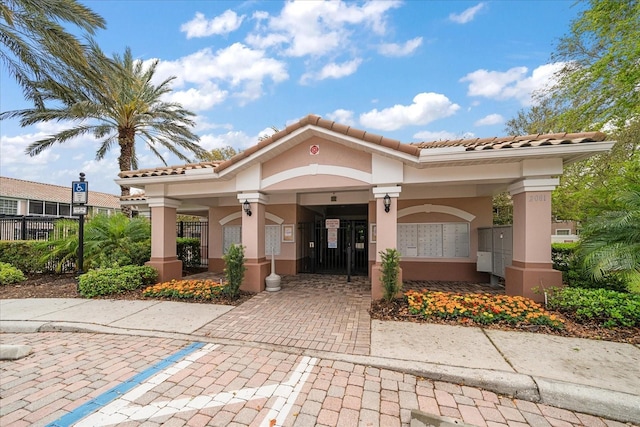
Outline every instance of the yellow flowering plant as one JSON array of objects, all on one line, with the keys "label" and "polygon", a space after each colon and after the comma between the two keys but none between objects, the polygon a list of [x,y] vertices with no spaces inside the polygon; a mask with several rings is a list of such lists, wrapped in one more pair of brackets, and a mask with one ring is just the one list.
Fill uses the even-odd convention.
[{"label": "yellow flowering plant", "polygon": [[488,324],[495,323],[547,325],[555,329],[562,329],[564,325],[564,320],[546,311],[542,306],[530,299],[519,296],[514,296],[483,294],[468,294],[445,292],[431,292],[426,290],[418,291],[413,290],[403,293],[411,314],[419,315],[425,318],[438,318],[455,320],[465,323],[471,321],[481,324]]},{"label": "yellow flowering plant", "polygon": [[226,285],[226,281],[222,283],[211,280],[197,279],[199,280],[172,280],[168,282],[159,283],[155,285],[148,287],[143,291],[143,295],[147,297],[160,297],[184,299],[212,300],[220,298]]}]

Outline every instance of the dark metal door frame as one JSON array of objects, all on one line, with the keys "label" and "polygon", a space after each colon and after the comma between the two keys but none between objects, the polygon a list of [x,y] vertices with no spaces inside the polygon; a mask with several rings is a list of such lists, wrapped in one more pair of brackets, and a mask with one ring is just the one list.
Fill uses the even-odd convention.
[{"label": "dark metal door frame", "polygon": [[[340,226],[337,230],[337,241],[334,248],[329,246],[329,233],[324,220],[319,220],[314,223],[302,223],[298,225],[302,242],[302,253],[299,260],[298,271],[304,273],[337,274],[368,275],[368,221],[364,220],[340,220]],[[348,267],[349,257],[351,262],[350,271]],[[351,249],[351,257],[347,254]]]}]

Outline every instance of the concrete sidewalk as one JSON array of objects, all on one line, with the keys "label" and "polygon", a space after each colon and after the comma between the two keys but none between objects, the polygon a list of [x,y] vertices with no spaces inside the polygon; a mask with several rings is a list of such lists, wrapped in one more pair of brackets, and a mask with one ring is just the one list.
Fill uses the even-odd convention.
[{"label": "concrete sidewalk", "polygon": [[[396,370],[432,379],[477,387],[522,399],[626,422],[640,423],[640,347],[629,344],[569,338],[539,334],[442,325],[372,320],[369,354],[329,351],[312,348],[289,347],[254,341],[255,346],[306,355]],[[197,337],[201,341],[204,327],[224,315],[228,315],[238,308],[219,305],[153,301],[93,300],[76,299],[26,299],[22,300],[0,300],[0,333],[25,333],[43,331],[80,331],[163,337]],[[235,340],[208,335],[210,341],[230,344]],[[242,345],[252,345],[244,340]]]}]

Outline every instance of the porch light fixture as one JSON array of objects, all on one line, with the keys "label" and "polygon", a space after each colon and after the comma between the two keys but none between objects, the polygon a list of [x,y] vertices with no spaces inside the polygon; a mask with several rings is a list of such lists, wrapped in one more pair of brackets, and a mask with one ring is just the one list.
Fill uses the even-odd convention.
[{"label": "porch light fixture", "polygon": [[250,202],[249,204],[248,200],[245,200],[244,204],[243,202],[243,206],[244,212],[245,212],[247,216],[251,216],[252,214],[250,207]]},{"label": "porch light fixture", "polygon": [[387,194],[386,194],[383,199],[384,207],[386,213],[388,213],[390,210],[391,201],[391,197]]}]

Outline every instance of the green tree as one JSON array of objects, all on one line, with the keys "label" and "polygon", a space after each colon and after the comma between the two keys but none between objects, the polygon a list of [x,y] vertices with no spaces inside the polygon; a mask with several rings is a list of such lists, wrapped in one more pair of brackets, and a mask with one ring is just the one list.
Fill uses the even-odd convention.
[{"label": "green tree", "polygon": [[[134,59],[128,47],[123,57],[116,55],[111,59],[106,57],[96,44],[92,44],[87,58],[88,68],[68,69],[68,73],[59,81],[47,80],[40,83],[38,89],[53,105],[46,108],[32,108],[1,113],[0,118],[19,118],[22,126],[51,121],[68,122],[70,127],[31,144],[26,149],[27,154],[35,156],[57,143],[64,143],[81,136],[91,135],[100,141],[95,155],[97,160],[101,160],[116,143],[120,151],[118,162],[120,171],[136,169],[138,165],[135,149],[136,138],[140,139],[163,163],[167,164],[158,149],[164,148],[186,162],[191,161],[179,149],[200,155],[204,152],[197,142],[200,138],[189,130],[195,124],[191,118],[195,115],[184,109],[180,104],[162,101],[162,97],[171,91],[170,84],[174,77],[169,78],[156,85],[152,82],[158,63],[157,59],[146,65],[142,62]],[[130,195],[129,187],[121,186],[121,196]]]},{"label": "green tree", "polygon": [[44,107],[44,101],[40,93],[35,89],[34,82],[49,79],[55,80],[66,67],[81,68],[86,65],[83,45],[79,39],[65,30],[65,25],[71,24],[93,35],[97,28],[105,28],[105,22],[101,17],[75,0],[5,0],[0,3],[0,43],[3,47],[0,51],[0,60],[22,88],[26,98],[31,100],[39,107]]},{"label": "green tree", "polygon": [[629,122],[640,119],[640,60],[640,0],[588,0],[588,7],[571,24],[569,34],[561,38],[552,60],[566,64],[557,76],[556,84],[551,86],[544,95],[549,96],[554,107],[560,114],[556,117],[565,129],[585,130],[600,129],[606,125],[621,129],[627,126]]},{"label": "green tree", "polygon": [[616,200],[618,204],[617,209],[605,211],[588,221],[581,236],[580,251],[584,258],[585,265],[595,279],[599,279],[608,274],[613,274],[623,277],[634,291],[640,292],[640,179],[636,174],[636,180],[628,185],[624,191],[620,193]]},{"label": "green tree", "polygon": [[224,146],[226,147],[216,148],[209,151],[206,151],[199,156],[200,160],[209,162],[224,161],[229,159],[239,153],[232,147],[230,146]]}]

